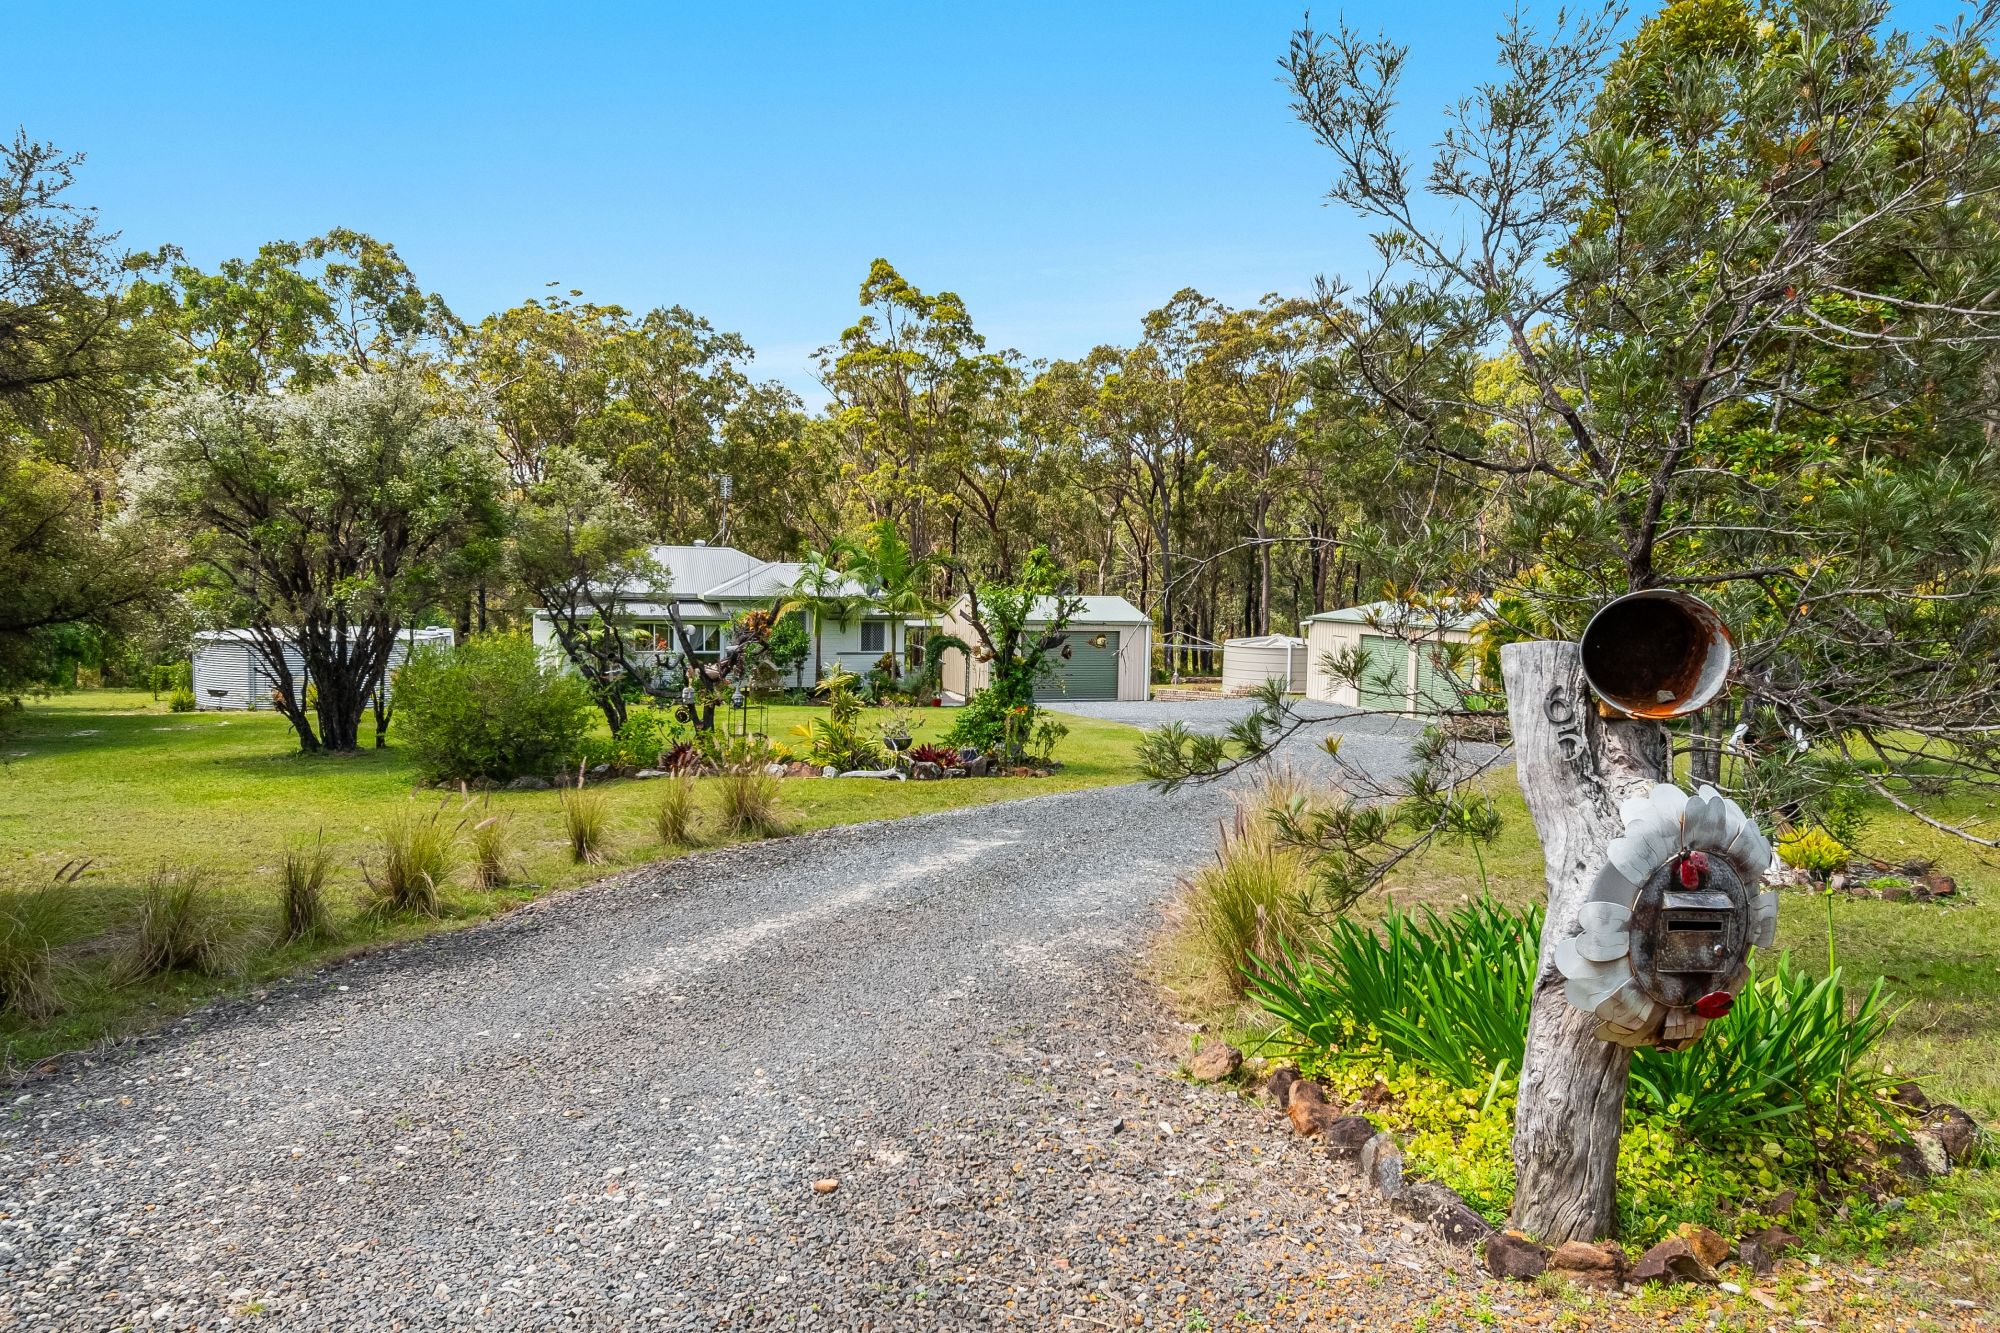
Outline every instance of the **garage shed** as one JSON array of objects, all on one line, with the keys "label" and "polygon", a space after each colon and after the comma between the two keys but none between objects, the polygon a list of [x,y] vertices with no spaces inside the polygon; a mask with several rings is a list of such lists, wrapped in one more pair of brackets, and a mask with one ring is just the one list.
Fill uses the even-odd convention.
[{"label": "garage shed", "polygon": [[[1424,716],[1455,704],[1464,690],[1477,687],[1480,682],[1461,678],[1472,667],[1462,660],[1456,672],[1438,644],[1471,644],[1485,612],[1421,607],[1385,601],[1320,613],[1307,618],[1307,698],[1369,710]],[[1359,684],[1330,676],[1324,666],[1327,655],[1359,650],[1363,666]]]},{"label": "garage shed", "polygon": [[1226,696],[1244,695],[1261,687],[1269,680],[1280,680],[1286,693],[1304,694],[1307,682],[1307,644],[1304,638],[1281,635],[1268,635],[1224,640],[1221,689]]},{"label": "garage shed", "polygon": [[[1037,690],[1038,699],[1121,702],[1148,698],[1152,625],[1148,615],[1122,597],[1100,595],[1080,598],[1083,605],[1067,626],[1068,656],[1058,657],[1056,673]],[[967,660],[966,654],[954,649],[947,651],[942,661],[943,691],[962,701],[986,686],[990,669],[987,663]],[[967,599],[961,597],[948,612],[939,630],[976,646],[979,636],[966,618]],[[1043,598],[1028,621],[1029,630],[1047,626],[1055,610],[1054,598]]]},{"label": "garage shed", "polygon": [[[274,708],[272,697],[277,682],[248,629],[227,629],[197,633],[192,662],[192,687],[199,710],[249,710]],[[451,645],[455,633],[447,627],[404,630],[390,650],[391,669],[405,660],[413,648],[433,644]],[[290,641],[285,644],[286,665],[297,688],[303,688],[305,677],[304,660]]]}]

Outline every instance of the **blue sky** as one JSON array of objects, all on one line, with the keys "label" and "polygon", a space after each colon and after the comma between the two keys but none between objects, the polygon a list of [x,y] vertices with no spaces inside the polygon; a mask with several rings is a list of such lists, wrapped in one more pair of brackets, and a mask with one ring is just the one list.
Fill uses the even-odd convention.
[{"label": "blue sky", "polygon": [[[173,241],[202,265],[344,224],[393,241],[420,279],[469,319],[540,293],[550,279],[635,309],[678,302],[751,339],[760,369],[817,400],[809,356],[855,318],[855,291],[873,256],[886,256],[922,288],[958,290],[989,340],[1036,357],[1073,356],[1100,342],[1132,340],[1141,315],[1187,285],[1236,304],[1367,263],[1362,227],[1321,202],[1330,163],[1289,115],[1275,64],[1304,7],[1300,1],[1196,4],[670,4],[130,5],[11,0],[0,84],[0,124],[89,154],[78,191],[136,246]],[[1411,0],[1347,11],[1413,46],[1405,87],[1411,132],[1428,140],[1441,105],[1488,69],[1502,4]],[[1907,22],[1933,22],[1951,10],[1944,0],[1902,5]]]}]

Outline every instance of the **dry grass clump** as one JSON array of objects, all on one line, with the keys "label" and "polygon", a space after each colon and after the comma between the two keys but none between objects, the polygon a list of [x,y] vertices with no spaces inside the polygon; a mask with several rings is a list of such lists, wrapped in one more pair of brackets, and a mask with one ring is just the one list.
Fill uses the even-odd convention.
[{"label": "dry grass clump", "polygon": [[462,823],[447,823],[442,805],[425,812],[407,806],[383,831],[380,871],[362,868],[373,910],[382,915],[411,914],[435,917],[440,913],[442,885],[447,881],[457,856],[457,835]]},{"label": "dry grass clump", "polygon": [[779,779],[757,765],[742,764],[729,767],[717,779],[719,795],[719,823],[728,836],[759,838],[773,836],[784,832]]},{"label": "dry grass clump", "polygon": [[681,772],[664,779],[655,813],[656,828],[661,841],[668,846],[691,847],[699,841],[699,816],[695,778],[690,774]]},{"label": "dry grass clump", "polygon": [[609,828],[611,813],[609,803],[602,793],[585,787],[580,776],[575,787],[564,787],[558,792],[565,831],[574,861],[579,864],[595,864],[604,861],[608,854]]},{"label": "dry grass clump", "polygon": [[473,885],[480,890],[498,889],[511,882],[515,867],[515,853],[511,820],[505,813],[492,811],[490,798],[482,801],[477,812],[480,817],[470,825],[469,834]]},{"label": "dry grass clump", "polygon": [[1309,910],[1309,871],[1301,854],[1279,844],[1266,813],[1273,807],[1311,798],[1296,775],[1280,771],[1239,799],[1232,819],[1223,826],[1214,858],[1183,879],[1174,935],[1175,949],[1196,999],[1207,1005],[1231,1005],[1241,1002],[1246,990],[1244,967],[1253,957],[1275,959],[1316,932],[1317,925]]},{"label": "dry grass clump", "polygon": [[134,932],[114,964],[112,975],[119,983],[131,983],[172,971],[186,971],[206,975],[220,975],[234,971],[243,953],[242,933],[207,888],[205,872],[198,868],[164,863],[150,876],[143,893]]},{"label": "dry grass clump", "polygon": [[280,867],[280,945],[298,942],[317,942],[331,938],[333,933],[325,892],[326,881],[332,864],[332,856],[325,846],[322,838],[316,837],[312,844],[295,844],[285,848]]},{"label": "dry grass clump", "polygon": [[67,863],[52,879],[31,889],[0,885],[0,1012],[32,1021],[51,1017],[63,1009],[55,949],[66,915],[65,892],[88,865],[87,860]]}]

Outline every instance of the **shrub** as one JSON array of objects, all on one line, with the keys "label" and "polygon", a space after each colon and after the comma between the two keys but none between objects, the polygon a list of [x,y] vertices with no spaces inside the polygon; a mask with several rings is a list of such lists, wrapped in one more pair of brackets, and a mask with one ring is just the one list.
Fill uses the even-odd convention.
[{"label": "shrub", "polygon": [[446,823],[442,804],[424,813],[411,805],[398,814],[384,830],[379,878],[364,865],[363,872],[374,910],[382,915],[408,913],[435,917],[440,912],[440,891],[449,876],[457,852],[456,839],[461,824]]},{"label": "shrub", "polygon": [[695,780],[689,773],[678,773],[664,780],[655,814],[656,825],[661,841],[670,846],[688,847],[697,844],[699,819]]},{"label": "shrub", "polygon": [[818,691],[828,707],[828,715],[796,726],[793,732],[807,742],[806,753],[810,762],[843,770],[872,769],[883,765],[882,752],[875,742],[862,734],[859,719],[865,704],[856,687],[857,678],[851,672],[837,671],[819,684]]},{"label": "shrub", "polygon": [[952,725],[943,738],[946,744],[957,747],[969,747],[985,752],[1001,747],[1007,736],[1011,708],[1002,693],[991,686],[976,692],[955,714]]},{"label": "shrub", "polygon": [[1881,979],[1852,1007],[1839,969],[1816,981],[1791,965],[1789,955],[1781,955],[1775,971],[1745,988],[1728,1014],[1709,1025],[1701,1039],[1681,1052],[1642,1049],[1634,1054],[1629,1102],[1642,1110],[1664,1115],[1690,1138],[1716,1140],[1762,1131],[1768,1122],[1803,1116],[1821,1121],[1846,1114],[1845,1098],[1853,1096],[1885,1113],[1880,1094],[1890,1079],[1863,1059],[1893,1023]]},{"label": "shrub", "polygon": [[1239,802],[1231,826],[1225,829],[1213,860],[1183,880],[1180,923],[1175,933],[1179,952],[1190,962],[1197,991],[1209,1002],[1232,1003],[1244,998],[1247,968],[1254,957],[1275,958],[1300,945],[1314,929],[1307,907],[1307,874],[1300,856],[1279,846],[1254,797]]},{"label": "shrub", "polygon": [[280,943],[324,940],[332,935],[324,890],[332,859],[322,840],[317,837],[310,846],[296,844],[285,848],[280,865]]},{"label": "shrub", "polygon": [[1334,1052],[1387,1053],[1465,1088],[1480,1088],[1520,1067],[1543,916],[1539,907],[1518,914],[1482,898],[1442,918],[1427,908],[1417,917],[1392,911],[1377,930],[1345,917],[1336,920],[1326,937],[1303,952],[1263,957],[1251,969],[1250,991],[1265,1009],[1285,1022],[1300,1043]]},{"label": "shrub", "polygon": [[70,880],[60,874],[54,882],[28,889],[16,888],[0,889],[0,1013],[13,1014],[28,1020],[42,1020],[62,1010],[54,946],[62,926],[64,913],[61,892]]},{"label": "shrub", "polygon": [[197,699],[191,687],[183,685],[174,687],[168,698],[169,711],[176,713],[183,713],[196,711],[198,703]]},{"label": "shrub", "polygon": [[1824,830],[1816,826],[1802,830],[1795,830],[1780,837],[1777,846],[1778,855],[1787,864],[1812,874],[1825,874],[1844,867],[1850,858],[1849,850]]},{"label": "shrub", "polygon": [[1046,765],[1052,762],[1055,747],[1070,734],[1068,726],[1052,714],[1043,712],[1033,730],[1033,754],[1038,763]]},{"label": "shrub", "polygon": [[762,838],[783,832],[779,779],[755,765],[735,765],[725,770],[719,778],[719,819],[722,827],[729,836]]},{"label": "shrub", "polygon": [[217,976],[232,971],[240,955],[240,936],[207,890],[202,870],[163,864],[150,876],[142,896],[135,931],[112,968],[113,978],[123,984],[174,971],[186,971]]},{"label": "shrub", "polygon": [[434,781],[511,778],[525,774],[544,775],[565,768],[581,749],[594,708],[584,683],[521,634],[476,635],[453,647],[427,647],[413,654],[398,671],[394,683],[397,717],[426,777]]},{"label": "shrub", "polygon": [[605,761],[622,768],[668,767],[668,757],[679,753],[686,740],[682,728],[666,710],[649,707],[632,708],[604,756]]},{"label": "shrub", "polygon": [[512,878],[514,855],[511,819],[504,813],[492,811],[490,799],[481,801],[477,812],[480,817],[470,825],[471,860],[474,886],[482,891],[504,887]]},{"label": "shrub", "polygon": [[597,864],[606,858],[608,846],[609,804],[600,790],[586,789],[580,776],[575,787],[563,787],[558,793],[566,835],[570,845],[573,860],[580,864]]}]

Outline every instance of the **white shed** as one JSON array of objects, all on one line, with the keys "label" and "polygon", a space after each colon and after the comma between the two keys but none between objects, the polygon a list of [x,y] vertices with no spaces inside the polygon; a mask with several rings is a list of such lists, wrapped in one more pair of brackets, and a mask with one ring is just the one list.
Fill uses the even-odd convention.
[{"label": "white shed", "polygon": [[1273,679],[1282,682],[1286,694],[1304,694],[1307,682],[1306,639],[1276,634],[1224,640],[1221,691],[1227,696],[1248,694]]},{"label": "white shed", "polygon": [[[1037,697],[1050,700],[1143,701],[1149,696],[1152,624],[1147,614],[1122,597],[1100,595],[1080,597],[1081,607],[1067,625],[1068,653],[1057,656],[1054,676],[1038,689]],[[967,660],[965,653],[950,649],[942,660],[943,690],[963,701],[986,685],[990,671],[989,663]],[[967,598],[961,597],[946,615],[939,630],[976,646],[979,636],[966,618]],[[1056,605],[1053,598],[1042,598],[1026,624],[1030,630],[1047,625]]]},{"label": "white shed", "polygon": [[[1308,649],[1306,694],[1309,698],[1369,710],[1421,715],[1454,706],[1465,690],[1479,686],[1477,679],[1460,679],[1472,668],[1462,660],[1456,672],[1438,644],[1471,644],[1486,612],[1382,602],[1318,613],[1305,620]],[[1363,672],[1359,684],[1331,676],[1324,668],[1327,655],[1358,650]]]},{"label": "white shed", "polygon": [[[192,662],[192,686],[198,708],[205,710],[250,710],[274,708],[272,696],[277,687],[276,678],[267,665],[250,630],[237,628],[197,633]],[[413,648],[433,644],[449,645],[455,641],[454,631],[447,627],[404,630],[391,647],[389,662],[392,669],[406,659]],[[286,665],[296,688],[304,688],[305,662],[293,642],[285,641]]]}]

